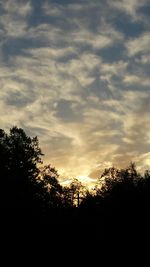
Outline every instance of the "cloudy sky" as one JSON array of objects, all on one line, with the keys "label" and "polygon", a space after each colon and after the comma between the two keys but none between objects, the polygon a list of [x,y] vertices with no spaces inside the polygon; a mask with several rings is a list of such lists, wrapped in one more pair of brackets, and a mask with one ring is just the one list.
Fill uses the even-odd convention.
[{"label": "cloudy sky", "polygon": [[22,128],[31,136],[38,136],[42,150],[45,154],[44,163],[50,163],[57,168],[62,175],[81,178],[90,181],[96,177],[101,169],[113,164],[118,167],[126,166],[131,160],[136,162],[139,169],[150,168],[150,32],[150,25],[149,21],[150,9],[149,0],[51,0],[26,0],[0,0],[0,127],[6,130],[15,125]]}]

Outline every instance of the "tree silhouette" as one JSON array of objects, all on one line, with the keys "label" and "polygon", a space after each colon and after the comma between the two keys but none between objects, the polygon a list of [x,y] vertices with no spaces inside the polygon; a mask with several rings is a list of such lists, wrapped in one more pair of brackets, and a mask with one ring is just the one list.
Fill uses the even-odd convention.
[{"label": "tree silhouette", "polygon": [[62,206],[62,195],[63,191],[62,187],[59,182],[58,179],[59,176],[57,170],[49,165],[45,165],[44,167],[40,168],[40,171],[37,180],[38,184],[40,184],[42,189],[41,191],[44,201],[49,208],[57,208]]},{"label": "tree silhouette", "polygon": [[32,189],[35,182],[35,179],[39,171],[37,165],[39,163],[41,163],[41,156],[43,155],[39,146],[37,137],[30,138],[26,134],[23,129],[16,127],[10,128],[10,133],[6,134],[3,130],[0,130],[0,159],[1,181],[1,205],[5,207],[5,206],[10,207],[10,206],[15,207],[22,207],[30,204],[31,199],[32,195]]},{"label": "tree silhouette", "polygon": [[138,196],[138,182],[141,178],[140,174],[137,173],[136,169],[135,164],[131,163],[126,169],[118,169],[113,167],[105,170],[100,177],[104,179],[102,185],[101,189],[98,192],[98,194],[101,194],[104,198],[108,198],[107,199],[111,205],[112,206],[117,207],[121,209],[126,206],[126,207],[131,208],[132,205],[136,200]]},{"label": "tree silhouette", "polygon": [[57,170],[50,165],[40,167],[42,154],[37,137],[32,138],[26,135],[23,129],[17,127],[13,127],[8,134],[0,128],[0,208],[7,208],[13,210],[13,214],[21,209],[27,216],[32,214],[35,223],[38,219],[44,223],[73,223],[94,224],[95,229],[105,229],[104,238],[111,236],[116,239],[117,232],[125,231],[131,234],[136,227],[148,227],[150,206],[150,171],[146,170],[144,175],[139,174],[134,163],[131,163],[127,168],[121,169],[113,167],[104,170],[98,181],[94,191],[88,191],[78,179],[73,179],[69,186],[65,187],[61,186]]},{"label": "tree silhouette", "polygon": [[70,186],[69,187],[65,187],[63,191],[64,193],[64,203],[65,203],[73,207],[74,206],[80,207],[79,206],[86,194],[86,190],[87,190],[85,186],[83,186],[81,182],[78,179],[74,178],[70,184]]}]

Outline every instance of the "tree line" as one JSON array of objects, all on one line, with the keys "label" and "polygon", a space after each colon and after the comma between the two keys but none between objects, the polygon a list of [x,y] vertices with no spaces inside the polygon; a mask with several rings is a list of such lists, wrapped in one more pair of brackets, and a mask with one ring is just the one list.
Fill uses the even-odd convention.
[{"label": "tree line", "polygon": [[43,154],[39,146],[39,142],[37,137],[29,137],[23,129],[15,126],[11,128],[8,134],[0,128],[0,175],[1,179],[0,188],[0,209],[24,214],[42,218],[46,221],[62,222],[75,221],[83,223],[90,223],[104,221],[106,223],[110,220],[118,220],[136,219],[147,218],[150,210],[150,171],[146,169],[143,175],[138,172],[134,163],[130,163],[128,167],[123,169],[119,169],[115,167],[105,169],[98,179],[95,187],[89,191],[78,179],[73,179],[69,186],[62,186],[59,181],[58,171],[50,165],[43,166],[42,161]]}]

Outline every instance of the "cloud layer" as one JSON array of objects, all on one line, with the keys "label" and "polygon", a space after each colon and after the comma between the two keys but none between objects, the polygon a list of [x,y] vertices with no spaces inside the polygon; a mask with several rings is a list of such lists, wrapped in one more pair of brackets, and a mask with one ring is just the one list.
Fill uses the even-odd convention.
[{"label": "cloud layer", "polygon": [[148,8],[148,1],[131,0],[127,1],[75,1],[34,1],[0,0],[0,8],[1,12],[0,25],[0,119],[1,127],[7,130],[14,125],[22,127],[31,135],[37,135],[45,155],[45,162],[49,162],[58,168],[63,176],[77,176],[84,177],[89,176],[95,178],[103,167],[111,165],[124,166],[132,160],[136,162],[140,170],[150,167],[150,127],[149,120],[150,110],[149,106],[150,98],[149,78],[150,56],[149,50],[150,36],[147,12]]}]

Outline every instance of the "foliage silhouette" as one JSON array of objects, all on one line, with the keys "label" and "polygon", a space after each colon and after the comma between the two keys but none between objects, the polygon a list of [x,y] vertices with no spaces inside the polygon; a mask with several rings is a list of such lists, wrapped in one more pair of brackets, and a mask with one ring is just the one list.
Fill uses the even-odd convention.
[{"label": "foliage silhouette", "polygon": [[39,174],[37,178],[37,183],[42,186],[41,187],[40,193],[41,191],[41,197],[44,201],[47,206],[53,208],[57,208],[62,207],[62,197],[63,189],[58,180],[59,175],[58,174],[57,170],[49,165],[45,165],[44,167],[40,168],[40,170]]},{"label": "foliage silhouette", "polygon": [[15,127],[10,129],[10,133],[6,134],[3,130],[0,130],[0,153],[1,187],[1,203],[2,207],[15,207],[13,208],[20,207],[26,207],[31,205],[31,201],[33,194],[32,195],[36,176],[38,175],[39,171],[37,164],[42,162],[41,159],[42,154],[38,141],[37,137],[30,138],[26,134],[23,129]]},{"label": "foliage silhouette", "polygon": [[150,209],[150,171],[146,170],[144,175],[139,174],[134,163],[131,163],[127,168],[121,169],[114,167],[104,170],[97,182],[97,185],[93,191],[88,191],[78,179],[73,179],[68,187],[64,187],[60,184],[57,170],[50,165],[43,166],[41,158],[43,155],[39,146],[38,137],[28,137],[22,128],[12,127],[8,135],[4,130],[0,129],[0,175],[1,179],[0,190],[0,208],[7,209],[11,214],[11,210],[17,209],[17,213],[22,212],[26,217],[45,224],[69,224],[76,223],[85,225],[90,224],[94,225],[95,229],[103,228],[102,237],[114,234],[120,229],[128,229],[129,232],[137,227],[145,227],[149,221],[148,217]]},{"label": "foliage silhouette", "polygon": [[72,207],[76,207],[75,206],[79,207],[80,204],[84,198],[85,195],[87,190],[85,186],[83,186],[81,182],[78,179],[74,178],[70,184],[69,187],[64,187],[63,192],[64,204],[68,206],[68,205]]}]

